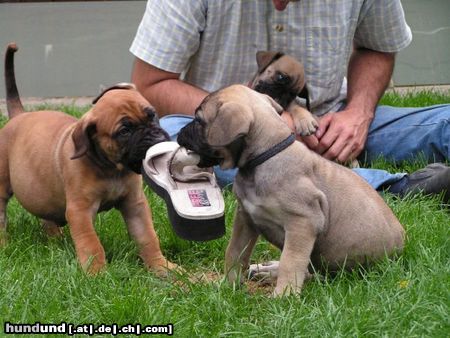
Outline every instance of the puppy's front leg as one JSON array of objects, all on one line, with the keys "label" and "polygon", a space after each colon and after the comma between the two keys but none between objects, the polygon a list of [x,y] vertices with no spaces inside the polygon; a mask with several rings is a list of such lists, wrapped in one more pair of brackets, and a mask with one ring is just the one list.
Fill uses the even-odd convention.
[{"label": "puppy's front leg", "polygon": [[120,205],[119,209],[126,223],[129,233],[137,244],[139,249],[139,254],[147,268],[149,268],[162,277],[167,276],[168,271],[171,270],[178,269],[179,267],[165,258],[161,252],[159,240],[153,226],[153,223],[150,208],[142,191],[134,197],[132,196],[127,197],[124,202]]},{"label": "puppy's front leg", "polygon": [[93,223],[98,207],[87,201],[82,199],[67,200],[66,217],[69,224],[71,236],[74,243],[78,259],[84,270],[91,274],[95,274],[101,270],[105,265],[106,260],[104,250],[95,231]]},{"label": "puppy's front leg", "polygon": [[299,105],[294,101],[287,107],[287,112],[291,114],[296,129],[296,133],[302,136],[308,136],[313,134],[317,129],[319,125],[315,117],[307,110]]},{"label": "puppy's front leg", "polygon": [[232,236],[226,250],[225,261],[225,273],[229,282],[234,283],[239,279],[239,283],[242,277],[242,272],[249,266],[249,260],[255,244],[258,238],[258,234],[253,227],[250,219],[241,206],[239,202],[238,204],[235,215],[233,226]]},{"label": "puppy's front leg", "polygon": [[301,222],[295,226],[290,228],[292,229],[285,232],[285,240],[280,260],[278,274],[277,284],[274,290],[274,296],[288,295],[291,292],[300,293],[305,278],[308,274],[308,267],[312,250],[315,242],[316,236],[314,229],[312,226],[305,225],[305,222]]}]

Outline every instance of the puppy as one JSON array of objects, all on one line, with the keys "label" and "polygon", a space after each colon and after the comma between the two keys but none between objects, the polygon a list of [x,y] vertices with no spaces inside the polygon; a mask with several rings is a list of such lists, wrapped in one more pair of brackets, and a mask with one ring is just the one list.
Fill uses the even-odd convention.
[{"label": "puppy", "polygon": [[15,83],[13,54],[18,48],[13,44],[9,44],[5,56],[5,76],[8,113],[11,119],[0,131],[0,237],[2,244],[6,243],[6,204],[13,194],[25,209],[43,220],[44,227],[50,235],[60,234],[60,227],[68,223],[79,261],[84,269],[94,274],[105,266],[105,252],[95,232],[93,222],[97,212],[114,208],[120,210],[130,234],[136,242],[145,265],[159,274],[166,274],[168,269],[175,269],[176,265],[166,260],[160,249],[159,241],[153,227],[150,209],[142,189],[141,164],[147,149],[156,143],[170,139],[160,127],[154,109],[138,92],[132,84],[120,84],[108,89],[94,100],[95,105],[80,120],[60,112],[50,111],[24,112]]},{"label": "puppy", "polygon": [[181,145],[200,154],[202,159],[201,164],[220,165],[223,169],[239,167],[233,187],[238,203],[234,220],[232,236],[226,251],[225,262],[225,271],[229,280],[234,283],[248,266],[251,253],[259,235],[263,236],[282,251],[274,296],[292,292],[299,293],[311,262],[316,270],[325,269],[332,271],[345,267],[350,269],[397,252],[403,248],[404,230],[390,209],[376,191],[361,178],[350,170],[316,154],[300,142],[295,141],[295,137],[279,115],[283,108],[267,95],[262,95],[242,85],[234,85],[209,95],[196,110],[195,119],[181,130],[177,140]]},{"label": "puppy", "polygon": [[281,52],[263,51],[259,51],[256,55],[258,70],[254,77],[249,83],[249,87],[261,93],[269,95],[273,99],[286,111],[291,114],[296,129],[296,133],[302,136],[312,135],[318,129],[318,123],[315,117],[306,109],[300,106],[296,101],[297,97],[305,97],[308,110],[309,108],[309,98],[304,76],[304,68],[302,64],[294,58]]},{"label": "puppy", "polygon": [[[249,82],[249,87],[263,94],[267,94],[279,104],[283,107],[283,110],[291,114],[297,135],[308,136],[314,134],[318,127],[318,123],[314,115],[310,114],[309,95],[304,76],[304,68],[302,64],[294,58],[281,52],[261,51],[256,54],[258,70],[253,80]],[[357,158],[349,161],[346,165],[351,168],[360,168]],[[300,106],[297,100],[299,98],[305,98],[307,109]]]}]

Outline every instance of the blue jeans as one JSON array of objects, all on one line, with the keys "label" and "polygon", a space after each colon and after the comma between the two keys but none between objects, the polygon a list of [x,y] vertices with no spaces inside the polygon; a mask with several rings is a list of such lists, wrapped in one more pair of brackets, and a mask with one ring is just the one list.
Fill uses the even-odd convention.
[{"label": "blue jeans", "polygon": [[[381,156],[389,160],[398,161],[413,159],[418,156],[423,156],[430,162],[442,162],[450,159],[450,104],[418,108],[402,108],[386,106],[377,106],[375,117],[369,129],[369,133],[365,149],[360,158],[367,161],[371,161]],[[404,177],[406,173],[390,173],[383,170],[363,168],[352,169],[376,189],[392,184]],[[161,118],[160,124],[169,134],[172,140],[176,140],[179,130],[193,119],[189,115],[170,115]],[[219,184],[223,186],[232,183],[236,174],[237,169],[223,170],[217,167],[215,171]]]}]

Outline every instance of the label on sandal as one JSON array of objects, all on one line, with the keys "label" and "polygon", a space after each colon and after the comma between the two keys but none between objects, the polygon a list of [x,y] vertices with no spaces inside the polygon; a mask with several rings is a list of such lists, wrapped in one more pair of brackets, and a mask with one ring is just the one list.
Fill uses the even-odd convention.
[{"label": "label on sandal", "polygon": [[207,195],[206,190],[202,189],[196,189],[194,190],[188,190],[188,195],[190,200],[193,207],[204,207],[211,206],[210,202]]}]

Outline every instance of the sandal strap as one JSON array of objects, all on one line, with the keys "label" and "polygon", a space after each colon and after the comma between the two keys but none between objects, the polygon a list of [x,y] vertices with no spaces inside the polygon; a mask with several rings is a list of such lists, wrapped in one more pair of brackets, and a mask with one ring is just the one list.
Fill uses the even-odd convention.
[{"label": "sandal strap", "polygon": [[[215,181],[214,175],[210,172],[204,169],[200,168],[196,166],[200,159],[198,155],[193,153],[190,154],[186,153],[186,155],[182,154],[181,156],[185,156],[186,161],[181,161],[177,160],[177,155],[182,151],[187,151],[181,147],[174,151],[168,163],[168,171],[173,180],[181,182],[189,182],[196,181],[209,180],[212,185],[216,186]],[[190,167],[191,172],[184,171],[186,167]]]}]

